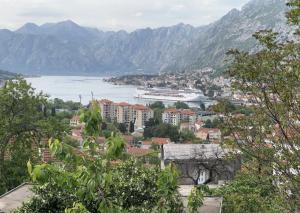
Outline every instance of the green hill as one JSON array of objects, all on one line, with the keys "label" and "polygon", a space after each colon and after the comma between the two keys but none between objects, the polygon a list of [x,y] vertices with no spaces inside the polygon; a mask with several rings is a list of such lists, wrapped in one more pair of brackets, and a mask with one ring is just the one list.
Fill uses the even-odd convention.
[{"label": "green hill", "polygon": [[0,80],[6,80],[14,77],[18,74],[10,72],[6,71],[0,70]]}]

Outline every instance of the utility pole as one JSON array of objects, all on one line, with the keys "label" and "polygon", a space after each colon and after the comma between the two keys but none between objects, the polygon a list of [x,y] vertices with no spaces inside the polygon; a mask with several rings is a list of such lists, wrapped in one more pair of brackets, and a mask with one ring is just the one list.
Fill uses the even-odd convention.
[{"label": "utility pole", "polygon": [[83,95],[79,94],[80,104],[82,104],[82,96]]}]

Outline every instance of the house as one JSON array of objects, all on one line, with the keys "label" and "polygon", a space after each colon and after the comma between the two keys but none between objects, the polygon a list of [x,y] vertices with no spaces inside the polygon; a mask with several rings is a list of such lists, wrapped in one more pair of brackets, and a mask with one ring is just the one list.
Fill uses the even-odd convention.
[{"label": "house", "polygon": [[81,145],[83,141],[82,133],[82,129],[72,129],[71,132],[71,138],[80,142]]},{"label": "house", "polygon": [[82,124],[80,120],[80,117],[76,115],[77,116],[73,116],[70,121],[70,126],[72,127],[76,127],[81,125]]},{"label": "house", "polygon": [[222,135],[220,129],[216,128],[200,128],[195,134],[196,137],[203,140],[208,141],[212,143],[220,143],[222,138]]},{"label": "house", "polygon": [[195,125],[189,122],[184,122],[180,123],[180,128],[179,126],[180,131],[188,130],[194,132],[195,130]]},{"label": "house", "polygon": [[178,169],[180,174],[179,181],[181,185],[186,185],[209,184],[217,184],[225,181],[229,181],[233,179],[236,173],[241,167],[241,159],[239,155],[234,158],[228,158],[229,154],[229,150],[223,149],[220,145],[216,144],[166,144],[161,147],[161,166],[163,170],[167,164],[173,163]]},{"label": "house", "polygon": [[198,119],[195,124],[195,131],[199,131],[205,124],[205,122],[201,120]]},{"label": "house", "polygon": [[157,145],[159,146],[167,144],[170,144],[171,142],[170,138],[162,138],[158,137],[154,137],[150,140],[146,141],[142,141],[141,148],[146,149],[150,149],[153,145]]}]

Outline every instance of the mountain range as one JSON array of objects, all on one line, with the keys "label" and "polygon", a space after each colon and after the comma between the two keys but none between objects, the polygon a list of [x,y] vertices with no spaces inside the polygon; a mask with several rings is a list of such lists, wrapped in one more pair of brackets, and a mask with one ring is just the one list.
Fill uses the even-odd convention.
[{"label": "mountain range", "polygon": [[250,51],[256,48],[256,43],[252,36],[253,33],[261,29],[272,28],[280,32],[288,31],[285,18],[285,0],[252,0],[240,10],[234,9],[217,21],[209,25],[197,27],[182,23],[174,26],[153,29],[149,28],[141,29],[132,32],[120,31],[103,31],[93,28],[83,27],[69,20],[57,23],[49,23],[39,26],[33,23],[28,23],[14,31],[4,29],[0,30],[0,69],[9,70],[25,74],[44,75],[91,75],[149,73],[155,73],[167,71],[175,71],[199,69],[207,67],[218,69],[223,67],[225,54],[228,49],[235,48]]}]

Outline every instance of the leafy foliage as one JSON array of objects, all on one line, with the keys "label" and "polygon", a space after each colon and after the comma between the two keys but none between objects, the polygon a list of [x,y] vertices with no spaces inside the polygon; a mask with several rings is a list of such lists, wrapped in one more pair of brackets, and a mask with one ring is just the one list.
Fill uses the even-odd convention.
[{"label": "leafy foliage", "polygon": [[144,136],[145,138],[160,137],[167,137],[176,142],[179,141],[180,137],[180,134],[177,127],[170,124],[167,124],[163,123],[150,127],[146,127],[144,130]]},{"label": "leafy foliage", "polygon": [[[260,42],[260,51],[253,53],[241,52],[237,50],[233,50],[228,53],[233,57],[233,63],[229,69],[228,74],[233,78],[233,88],[237,91],[250,98],[255,105],[251,108],[253,112],[250,115],[239,118],[230,118],[226,123],[235,139],[234,147],[241,150],[246,161],[252,166],[248,168],[250,173],[251,182],[250,183],[245,180],[239,180],[235,184],[239,185],[242,195],[237,192],[228,192],[228,199],[232,204],[231,211],[239,212],[241,211],[282,212],[281,205],[288,211],[294,212],[299,210],[300,202],[300,180],[299,176],[300,160],[300,140],[299,135],[300,131],[299,118],[300,60],[299,30],[299,19],[300,15],[299,10],[300,6],[298,1],[291,0],[288,4],[291,8],[287,16],[291,24],[295,24],[295,33],[296,39],[293,41],[278,39],[279,35],[271,30],[262,30],[253,35]],[[270,205],[268,197],[263,195],[266,193],[264,185],[260,185],[259,182],[264,182],[272,194],[267,196],[285,201]],[[274,187],[273,191],[269,188]]]},{"label": "leafy foliage", "polygon": [[205,193],[209,192],[209,189],[207,185],[196,185],[198,186],[194,186],[194,187],[191,192],[191,193],[188,198],[188,202],[189,212],[192,213],[196,213],[199,207],[201,207],[203,205],[204,197]]},{"label": "leafy foliage", "polygon": [[214,194],[219,196],[223,196],[224,199],[223,204],[223,212],[226,213],[251,212],[260,212],[264,213],[271,212],[284,212],[283,201],[278,194],[279,193],[275,187],[273,186],[272,179],[267,177],[261,177],[261,178],[250,173],[242,173],[230,184],[215,191]]},{"label": "leafy foliage", "polygon": [[47,97],[41,93],[36,93],[32,87],[22,78],[17,78],[12,80],[8,80],[0,91],[0,173],[0,194],[19,185],[28,178],[26,171],[26,162],[30,159],[33,161],[38,161],[39,157],[37,151],[38,147],[43,146],[42,142],[44,138],[53,137],[62,138],[65,134],[66,130],[66,126],[60,123],[56,118],[45,116],[44,110],[47,103]]},{"label": "leafy foliage", "polygon": [[[40,202],[51,205],[49,212],[61,212],[65,210],[69,212],[135,212],[139,211],[144,212],[150,212],[154,211],[163,212],[169,211],[176,212],[181,212],[182,205],[177,190],[177,173],[173,167],[168,168],[162,172],[158,167],[147,167],[132,159],[124,162],[120,160],[124,146],[123,138],[117,134],[112,134],[108,139],[106,153],[95,142],[101,133],[102,119],[100,115],[100,110],[97,104],[92,104],[91,109],[82,111],[81,118],[86,125],[83,146],[84,150],[77,150],[70,146],[58,140],[49,140],[49,146],[52,153],[60,163],[56,164],[44,164],[33,166],[28,162],[28,170],[33,181],[38,184],[35,190],[37,196],[17,211],[19,212],[34,211],[38,212],[43,209],[36,209]],[[43,192],[44,196],[40,196],[40,189],[48,185],[52,185]],[[54,193],[64,197],[51,197]],[[45,205],[39,205],[43,208]]]},{"label": "leafy foliage", "polygon": [[187,104],[183,102],[177,101],[178,102],[174,103],[174,107],[177,109],[189,109],[189,108],[188,104]]}]

